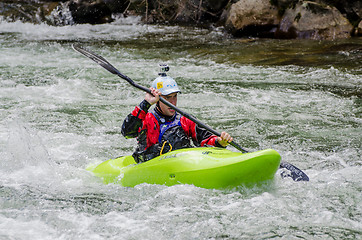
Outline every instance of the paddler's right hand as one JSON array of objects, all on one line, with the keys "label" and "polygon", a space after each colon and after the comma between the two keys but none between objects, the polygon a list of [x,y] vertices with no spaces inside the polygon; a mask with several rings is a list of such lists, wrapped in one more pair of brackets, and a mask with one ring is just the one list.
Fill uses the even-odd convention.
[{"label": "paddler's right hand", "polygon": [[156,89],[151,87],[150,89],[152,94],[146,93],[145,98],[146,101],[152,105],[158,102],[160,97],[161,93],[160,91]]}]

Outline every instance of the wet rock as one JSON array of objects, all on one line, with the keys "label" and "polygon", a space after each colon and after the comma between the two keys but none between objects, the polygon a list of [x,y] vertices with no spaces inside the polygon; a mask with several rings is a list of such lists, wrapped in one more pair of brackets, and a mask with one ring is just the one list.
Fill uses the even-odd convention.
[{"label": "wet rock", "polygon": [[[112,12],[103,0],[60,0],[62,1],[42,0],[31,1],[23,0],[7,0],[0,3],[0,15],[4,16],[9,21],[15,21],[19,20],[24,22],[41,23],[45,22],[54,25],[59,25],[79,23],[88,23],[95,24],[108,22],[112,21],[111,16]],[[66,11],[70,12],[72,20],[64,21],[60,19],[54,19],[53,14],[59,15],[60,18],[65,17],[60,15],[67,14]]]},{"label": "wet rock", "polygon": [[19,20],[24,22],[28,22],[41,23],[41,19],[40,19],[38,11],[41,6],[41,4],[37,2],[31,2],[23,0],[9,0],[5,1],[0,1],[0,15],[4,17],[7,21],[17,21]]},{"label": "wet rock", "polygon": [[360,21],[360,22],[356,28],[355,33],[356,36],[362,36],[362,21]]},{"label": "wet rock", "polygon": [[228,31],[232,33],[235,36],[250,36],[269,37],[275,34],[273,32],[279,24],[278,11],[277,7],[272,5],[270,0],[241,0],[231,5],[229,12],[228,12],[225,25]]},{"label": "wet rock", "polygon": [[294,8],[290,8],[286,10],[275,35],[279,38],[296,38],[303,39],[326,40],[331,40],[341,38],[350,38],[353,27],[349,21],[334,7],[329,6],[307,1],[303,2],[299,2]]},{"label": "wet rock", "polygon": [[59,3],[58,2],[48,1],[44,3],[40,8],[41,12],[42,12],[42,16],[46,16],[50,15],[55,8],[59,6]]},{"label": "wet rock", "polygon": [[47,14],[45,14],[45,18],[49,24],[54,25],[67,25],[88,23],[93,24],[99,24],[111,22],[113,21],[112,14],[116,14],[121,13],[127,8],[129,1],[127,0],[66,0],[62,2],[52,3],[57,5],[53,10]]},{"label": "wet rock", "polygon": [[362,18],[362,0],[318,0],[320,1],[331,6],[335,6],[342,14],[346,16],[346,17],[352,24],[352,25],[356,26]]},{"label": "wet rock", "polygon": [[122,13],[126,10],[128,6],[130,1],[128,0],[102,0],[112,13]]},{"label": "wet rock", "polygon": [[111,11],[105,3],[104,1],[100,0],[71,0],[68,5],[74,21],[74,23],[79,24],[85,23],[96,24],[100,24],[109,22],[113,21],[111,17],[112,13]]}]

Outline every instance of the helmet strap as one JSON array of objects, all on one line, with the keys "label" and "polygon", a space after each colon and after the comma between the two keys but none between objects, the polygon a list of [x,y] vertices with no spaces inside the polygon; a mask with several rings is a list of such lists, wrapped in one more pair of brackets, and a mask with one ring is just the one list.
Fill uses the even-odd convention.
[{"label": "helmet strap", "polygon": [[162,109],[161,109],[159,101],[156,103],[156,109],[162,114],[163,114]]}]

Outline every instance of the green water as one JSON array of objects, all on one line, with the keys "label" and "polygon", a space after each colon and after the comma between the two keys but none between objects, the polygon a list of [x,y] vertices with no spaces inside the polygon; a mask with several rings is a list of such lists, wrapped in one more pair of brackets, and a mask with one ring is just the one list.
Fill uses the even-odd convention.
[{"label": "green water", "polygon": [[[226,37],[220,28],[211,30],[171,26],[145,26],[132,19],[122,19],[113,24],[55,27],[0,21],[0,239],[271,239],[360,239],[362,234],[361,211],[361,132],[362,43],[360,38],[330,42],[259,39],[236,40]],[[137,140],[125,140],[121,134],[121,125],[125,116],[143,99],[144,94],[71,49],[71,43],[79,43],[103,56],[122,72],[141,85],[148,86],[157,75],[158,63],[165,62],[170,66],[169,75],[175,78],[182,90],[178,103],[180,108],[192,114],[215,129],[228,131],[239,144],[250,151],[271,148],[277,150],[283,159],[303,169],[310,176],[310,182],[294,182],[276,175],[274,184],[250,189],[208,190],[186,185],[169,187],[143,184],[131,189],[111,184],[105,186],[84,169],[89,165],[133,152]]]}]

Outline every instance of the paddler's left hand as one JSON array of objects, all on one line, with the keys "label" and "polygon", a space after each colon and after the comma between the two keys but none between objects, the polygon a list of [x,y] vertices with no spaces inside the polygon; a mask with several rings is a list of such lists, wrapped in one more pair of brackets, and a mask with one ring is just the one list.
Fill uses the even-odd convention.
[{"label": "paddler's left hand", "polygon": [[225,132],[222,132],[220,137],[217,138],[218,143],[222,146],[225,147],[234,139],[230,136],[231,135]]}]

